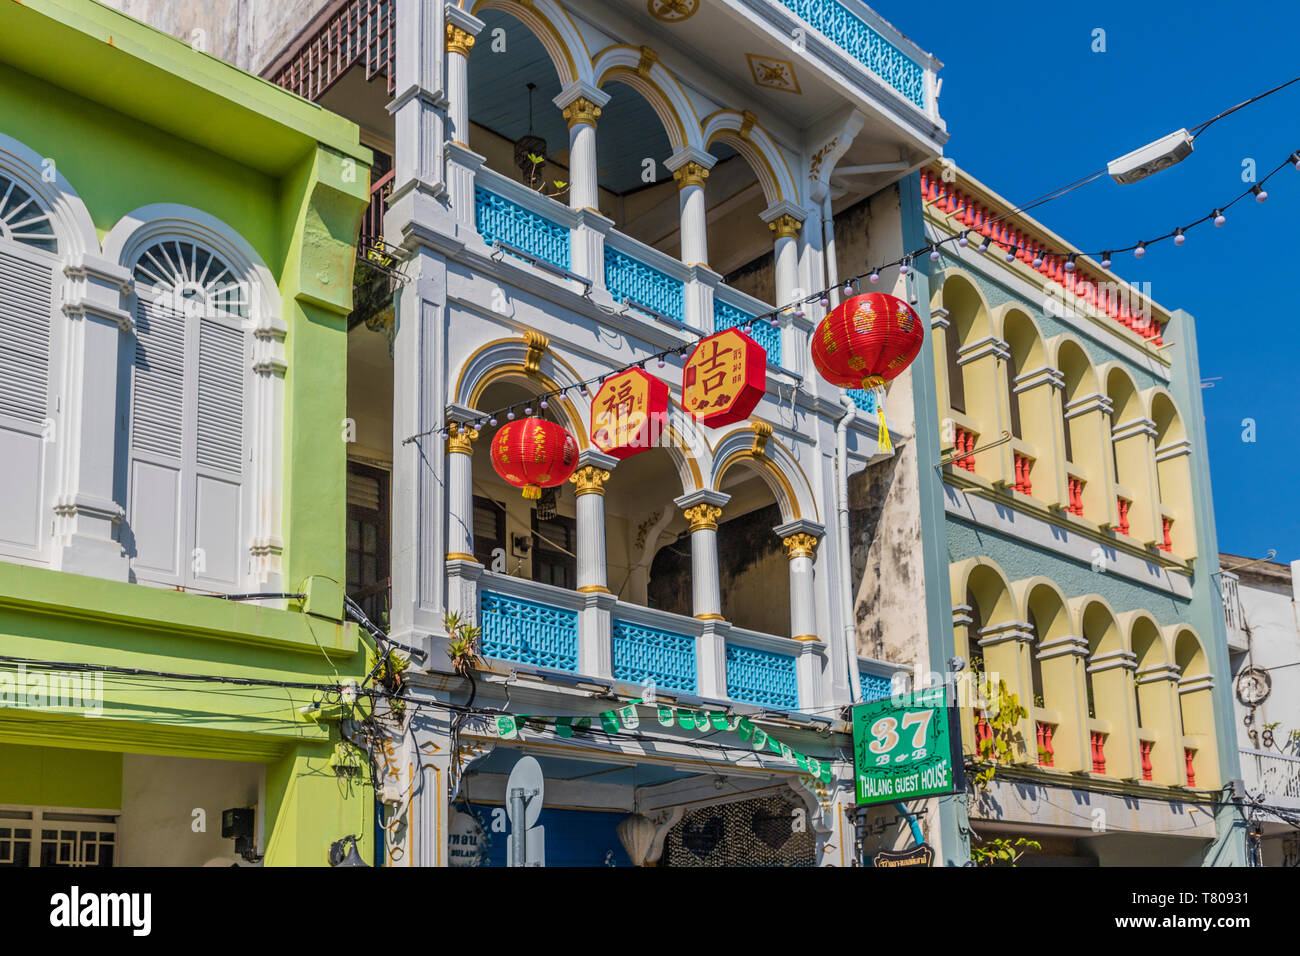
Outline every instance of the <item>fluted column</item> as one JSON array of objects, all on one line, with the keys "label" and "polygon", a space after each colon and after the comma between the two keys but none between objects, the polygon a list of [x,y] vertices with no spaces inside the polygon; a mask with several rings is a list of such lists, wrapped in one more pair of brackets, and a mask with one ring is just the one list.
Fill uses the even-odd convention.
[{"label": "fluted column", "polygon": [[446,442],[447,462],[448,529],[448,545],[447,560],[464,560],[475,561],[473,537],[473,478],[472,467],[473,444],[480,432],[464,423],[454,422],[449,425],[449,434]]},{"label": "fluted column", "polygon": [[789,559],[791,636],[796,641],[817,641],[814,581],[814,561],[818,537],[804,531],[782,538]]},{"label": "fluted column", "polygon": [[566,87],[554,101],[561,109],[569,130],[569,204],[572,208],[599,211],[597,154],[596,149],[596,127],[603,108],[608,102],[609,95],[595,87],[580,81]]},{"label": "fluted column", "polygon": [[607,582],[605,501],[605,483],[610,479],[610,470],[617,461],[613,457],[588,451],[582,457],[578,468],[569,478],[576,488],[577,560],[577,590],[584,593],[609,593]]},{"label": "fluted column", "polygon": [[707,264],[707,224],[704,185],[715,159],[709,153],[693,148],[687,148],[675,154],[666,161],[666,165],[671,169],[679,191],[680,231],[680,259],[685,265]]},{"label": "fluted column", "polygon": [[692,604],[694,617],[701,620],[722,620],[717,543],[717,528],[723,505],[731,499],[729,495],[711,491],[698,491],[674,500],[689,522],[691,541],[692,569]]},{"label": "fluted column", "polygon": [[445,37],[447,53],[447,67],[446,86],[448,103],[447,110],[449,124],[448,137],[455,143],[468,147],[469,137],[468,60],[478,34],[484,25],[482,21],[455,7],[447,7],[446,14]]}]

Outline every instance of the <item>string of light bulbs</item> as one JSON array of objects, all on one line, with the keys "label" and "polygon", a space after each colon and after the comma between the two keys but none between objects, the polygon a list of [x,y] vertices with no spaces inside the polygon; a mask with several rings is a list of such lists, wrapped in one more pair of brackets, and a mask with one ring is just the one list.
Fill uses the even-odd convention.
[{"label": "string of light bulbs", "polygon": [[[846,299],[860,291],[863,278],[872,284],[879,283],[881,271],[897,268],[901,276],[908,276],[918,258],[928,254],[930,261],[938,261],[943,246],[953,243],[961,249],[970,246],[972,231],[979,237],[978,251],[986,253],[993,247],[1004,248],[1006,261],[1012,262],[1022,253],[1032,253],[1034,268],[1042,266],[1045,258],[1063,259],[1065,272],[1074,272],[1079,256],[1097,259],[1102,269],[1109,269],[1115,253],[1131,252],[1140,260],[1150,246],[1172,239],[1176,246],[1182,246],[1190,230],[1212,220],[1216,229],[1226,224],[1226,212],[1252,194],[1260,204],[1268,199],[1268,192],[1264,187],[1278,172],[1290,165],[1300,172],[1300,150],[1296,150],[1258,181],[1230,200],[1190,223],[1150,239],[1140,240],[1126,246],[1116,245],[1098,252],[1061,252],[1036,243],[1016,242],[985,235],[976,228],[966,229],[932,240],[892,261],[881,263],[844,280],[842,287],[838,284],[811,293],[765,313],[761,313],[736,326],[749,335],[760,322],[779,327],[782,314],[804,318],[806,304],[818,302],[822,308],[829,308],[831,294],[838,290]],[[593,387],[611,377],[636,368],[650,369],[652,363],[662,370],[670,357],[682,357],[695,346],[692,342],[658,351],[638,360],[579,382],[539,393],[529,399],[478,416],[462,424],[482,430],[516,418],[516,408],[522,408],[524,415],[533,415],[534,409],[547,410],[551,400],[581,393],[590,399]],[[434,434],[447,438],[462,422],[434,427],[404,439],[403,445]],[[1010,218],[1011,212],[984,220],[983,229]]]}]

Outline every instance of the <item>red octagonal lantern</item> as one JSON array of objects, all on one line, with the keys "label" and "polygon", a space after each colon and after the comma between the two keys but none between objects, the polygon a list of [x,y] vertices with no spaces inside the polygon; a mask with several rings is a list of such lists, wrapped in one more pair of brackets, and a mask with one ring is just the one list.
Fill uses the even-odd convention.
[{"label": "red octagonal lantern", "polygon": [[533,417],[504,424],[492,439],[491,458],[494,469],[505,481],[522,489],[523,498],[539,499],[542,487],[559,486],[570,477],[577,464],[578,448],[576,440],[560,424]]},{"label": "red octagonal lantern", "polygon": [[704,338],[695,347],[684,366],[682,394],[682,407],[706,426],[719,427],[746,420],[765,394],[767,354],[763,347],[739,330],[732,328]]},{"label": "red octagonal lantern", "polygon": [[916,313],[908,304],[893,296],[881,293],[853,296],[839,305],[823,320],[815,331],[812,343],[812,359],[818,371],[829,383],[844,388],[875,389],[879,425],[879,447],[883,452],[891,449],[884,409],[884,384],[898,375],[912,363],[920,351],[924,337],[922,324]]},{"label": "red octagonal lantern", "polygon": [[643,370],[634,367],[605,379],[592,399],[591,412],[591,441],[598,449],[621,460],[654,447],[666,427],[669,402],[668,385]]}]

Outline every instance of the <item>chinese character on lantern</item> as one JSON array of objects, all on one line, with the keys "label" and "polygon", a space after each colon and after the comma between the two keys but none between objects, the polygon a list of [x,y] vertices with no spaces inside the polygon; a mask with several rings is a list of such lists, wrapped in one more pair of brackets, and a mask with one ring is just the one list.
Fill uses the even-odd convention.
[{"label": "chinese character on lantern", "polygon": [[666,429],[669,400],[669,387],[640,368],[632,368],[606,379],[593,397],[591,409],[591,441],[598,449],[619,459],[623,459],[653,447]]},{"label": "chinese character on lantern", "polygon": [[747,419],[765,393],[767,356],[763,347],[734,327],[702,339],[691,354],[684,367],[682,405],[685,410],[706,426],[719,427]]}]

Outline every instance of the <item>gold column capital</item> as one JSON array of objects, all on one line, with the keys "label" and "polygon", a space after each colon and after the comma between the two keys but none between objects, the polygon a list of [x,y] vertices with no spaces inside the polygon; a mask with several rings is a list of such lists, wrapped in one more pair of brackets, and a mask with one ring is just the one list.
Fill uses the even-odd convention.
[{"label": "gold column capital", "polygon": [[473,455],[473,443],[479,435],[478,430],[462,423],[454,422],[448,426],[448,437],[446,443],[446,449],[449,454],[454,453]]},{"label": "gold column capital", "polygon": [[475,43],[475,37],[467,31],[451,23],[446,23],[446,44],[448,53],[458,53],[468,58]]},{"label": "gold column capital", "polygon": [[602,114],[602,108],[585,97],[578,97],[562,109],[562,114],[569,129],[580,124],[585,124],[596,128],[597,120]]},{"label": "gold column capital", "polygon": [[595,466],[587,465],[579,468],[569,476],[569,481],[576,485],[576,496],[587,494],[605,494],[604,484],[610,479],[610,472]]},{"label": "gold column capital", "polygon": [[690,523],[690,529],[692,533],[699,530],[716,530],[718,520],[723,512],[721,507],[704,503],[684,509],[683,514]]},{"label": "gold column capital", "polygon": [[693,185],[703,187],[705,181],[709,175],[709,170],[699,163],[694,161],[689,161],[673,172],[673,178],[677,182],[679,190]]},{"label": "gold column capital", "polygon": [[768,223],[769,230],[774,234],[774,239],[797,238],[802,228],[802,222],[792,215],[787,213],[781,215]]},{"label": "gold column capital", "polygon": [[793,560],[800,557],[815,558],[815,553],[818,542],[818,538],[813,535],[803,532],[783,538],[783,544],[787,551],[788,557]]}]

